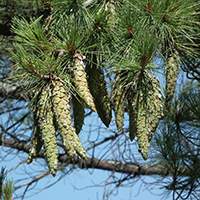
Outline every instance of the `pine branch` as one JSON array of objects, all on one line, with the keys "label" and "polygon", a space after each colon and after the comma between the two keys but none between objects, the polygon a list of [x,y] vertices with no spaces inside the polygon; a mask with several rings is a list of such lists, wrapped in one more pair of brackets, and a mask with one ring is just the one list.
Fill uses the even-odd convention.
[{"label": "pine branch", "polygon": [[30,101],[31,97],[31,94],[30,93],[23,95],[22,95],[25,89],[23,86],[20,86],[16,84],[12,84],[8,82],[0,82],[0,97],[5,98],[12,99],[16,99],[21,100]]},{"label": "pine branch", "polygon": [[[159,164],[155,165],[144,165],[132,162],[120,162],[113,160],[105,160],[91,157],[87,156],[88,157],[84,160],[80,159],[78,156],[74,156],[73,160],[69,160],[68,156],[65,154],[59,154],[59,155],[58,159],[60,164],[70,164],[77,165],[82,169],[98,169],[128,174],[138,176],[142,175],[146,176],[151,175],[160,175],[165,177],[167,176],[171,176],[173,175],[169,172],[173,169],[169,169]],[[16,142],[12,140],[1,137],[0,140],[0,145],[12,148],[27,153],[29,153],[30,146],[23,141]],[[44,153],[44,151],[40,151],[38,155],[39,158],[45,158]],[[178,170],[185,172],[188,169],[185,167],[183,167]]]}]

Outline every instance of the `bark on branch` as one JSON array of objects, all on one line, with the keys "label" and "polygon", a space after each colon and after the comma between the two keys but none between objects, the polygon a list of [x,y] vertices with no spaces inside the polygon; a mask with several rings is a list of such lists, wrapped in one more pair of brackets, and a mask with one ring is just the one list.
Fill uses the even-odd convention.
[{"label": "bark on branch", "polygon": [[23,95],[22,95],[25,89],[24,88],[24,87],[19,86],[15,84],[15,85],[8,82],[0,82],[0,97],[9,99],[15,99],[29,101],[31,99],[31,95],[27,93]]},{"label": "bark on branch", "polygon": [[[86,160],[81,160],[78,156],[74,156],[73,160],[68,159],[68,156],[64,154],[59,154],[59,162],[61,163],[77,165],[82,169],[91,169],[89,168],[96,169],[106,170],[109,171],[123,173],[131,175],[134,174],[135,176],[144,175],[160,175],[165,176],[170,175],[168,169],[160,165],[153,166],[145,165],[139,165],[138,163],[126,162],[120,162],[112,160],[106,160],[94,158],[87,156]],[[28,153],[29,151],[30,146],[25,143],[27,142],[21,141],[16,141],[8,139],[1,137],[0,141],[0,145],[3,146],[9,147],[13,149],[14,149]],[[43,158],[44,158],[44,151],[40,151],[38,157]]]}]

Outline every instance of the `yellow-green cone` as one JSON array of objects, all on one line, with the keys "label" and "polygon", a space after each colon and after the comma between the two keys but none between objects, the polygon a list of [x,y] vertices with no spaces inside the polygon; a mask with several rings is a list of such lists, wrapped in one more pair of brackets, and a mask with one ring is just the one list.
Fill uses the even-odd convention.
[{"label": "yellow-green cone", "polygon": [[[129,122],[129,137],[131,141],[135,138],[137,131],[137,109],[133,107],[132,103],[129,97],[128,102],[128,106]],[[137,99],[137,97],[135,97],[135,102]]]},{"label": "yellow-green cone", "polygon": [[85,151],[76,133],[75,132],[75,130],[73,130],[73,131],[75,135],[74,136],[74,148],[77,154],[83,159],[87,158],[86,157]]},{"label": "yellow-green cone", "polygon": [[144,108],[144,103],[143,94],[139,91],[137,95],[136,95],[134,99],[133,104],[135,107],[137,114],[137,120],[136,127],[137,131],[136,136],[137,134],[137,140],[139,147],[139,153],[140,151],[142,155],[145,160],[147,159],[148,153],[149,144],[148,137],[148,133],[146,120],[147,112],[146,105]]},{"label": "yellow-green cone", "polygon": [[76,99],[79,97],[72,96],[73,111],[74,119],[74,126],[76,130],[76,132],[78,135],[81,130],[84,123],[85,111],[84,105],[80,102],[80,99]]},{"label": "yellow-green cone", "polygon": [[86,76],[85,68],[83,60],[84,58],[82,54],[78,51],[76,51],[74,55],[74,83],[77,91],[80,96],[86,104],[92,111],[97,112],[93,99],[93,98],[89,90],[89,89]]},{"label": "yellow-green cone", "polygon": [[169,56],[166,70],[166,103],[168,103],[172,98],[173,97],[176,86],[177,79],[179,67],[179,57],[178,52],[175,52],[175,53]]},{"label": "yellow-green cone", "polygon": [[150,142],[155,132],[158,125],[160,119],[163,115],[163,111],[162,98],[161,99],[162,95],[159,87],[159,83],[158,80],[152,77],[152,81],[153,89],[148,102],[148,117],[148,129],[149,133],[148,136],[149,142]]},{"label": "yellow-green cone", "polygon": [[[125,93],[124,89],[122,85],[119,84],[121,83],[116,83],[115,87],[114,85],[113,98],[114,109],[115,117],[115,121],[117,126],[118,132],[121,132],[123,125],[124,117],[124,113],[125,97]],[[116,80],[118,79],[117,77]]]},{"label": "yellow-green cone", "polygon": [[[139,150],[141,153],[144,159],[146,160],[148,155],[149,144],[155,132],[158,125],[160,119],[163,114],[163,109],[161,95],[162,97],[159,87],[160,86],[158,80],[157,80],[149,75],[150,81],[149,85],[151,85],[144,95],[143,91],[138,91],[133,100],[132,107],[133,105],[133,110],[135,110],[135,118],[133,122],[133,129],[136,130],[137,140],[139,146]],[[132,141],[134,134],[133,136],[130,131],[130,138]],[[137,121],[136,123],[134,122]]]},{"label": "yellow-green cone", "polygon": [[111,121],[112,116],[111,113],[111,106],[110,101],[108,95],[106,83],[103,73],[99,68],[100,71],[99,76],[99,97],[97,102],[96,103],[97,107],[98,105],[98,113],[103,123],[108,127]]},{"label": "yellow-green cone", "polygon": [[44,148],[46,160],[51,174],[55,177],[56,173],[58,165],[58,153],[56,137],[56,130],[54,126],[54,121],[52,103],[50,97],[50,91],[51,89],[48,84],[48,86],[43,88],[39,102],[38,108],[39,118],[39,128],[41,131],[42,139],[44,144]]},{"label": "yellow-green cone", "polygon": [[54,114],[55,112],[57,126],[64,146],[64,148],[69,157],[73,157],[76,152],[79,155],[83,158],[86,158],[85,152],[80,142],[72,123],[70,112],[69,96],[69,92],[67,88],[65,88],[63,82],[59,79],[53,81],[53,87],[52,92],[53,100],[52,98],[54,109]]},{"label": "yellow-green cone", "polygon": [[29,151],[28,159],[27,160],[27,164],[29,164],[33,161],[34,161],[37,156],[43,145],[41,136],[38,124],[38,110],[36,109],[33,114],[34,122],[34,127],[33,136],[31,142],[31,147]]},{"label": "yellow-green cone", "polygon": [[[88,78],[88,82],[89,88],[91,93],[94,98],[94,102],[97,110],[97,112],[100,118],[107,128],[109,125],[112,117],[111,114],[111,106],[110,101],[108,95],[106,83],[104,75],[101,69],[95,65],[93,64],[92,66],[88,66],[87,71]],[[93,61],[96,62],[97,62],[96,56],[94,55]]]},{"label": "yellow-green cone", "polygon": [[31,143],[31,147],[29,151],[29,154],[27,160],[27,164],[29,164],[33,161],[34,161],[42,147],[43,144],[39,129],[39,127],[37,126],[34,127],[33,137]]},{"label": "yellow-green cone", "polygon": [[139,147],[139,151],[142,155],[145,161],[147,158],[148,154],[149,144],[147,128],[146,124],[147,122],[146,123],[146,118],[143,114],[144,111],[141,107],[138,114],[137,129],[137,139]]}]

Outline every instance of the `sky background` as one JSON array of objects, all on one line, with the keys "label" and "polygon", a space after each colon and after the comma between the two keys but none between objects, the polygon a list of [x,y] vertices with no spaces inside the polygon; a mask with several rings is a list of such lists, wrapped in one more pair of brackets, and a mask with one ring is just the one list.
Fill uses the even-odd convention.
[{"label": "sky background", "polygon": [[[37,185],[33,184],[29,187],[30,191],[27,192],[24,199],[31,200],[42,200],[44,199],[53,200],[57,199],[62,200],[62,199],[75,200],[79,199],[84,200],[102,200],[104,191],[104,181],[109,177],[110,173],[106,171],[100,170],[92,170],[94,169],[84,170],[77,169],[67,174],[61,180],[57,180],[63,172],[57,172],[57,176],[54,178],[53,176],[49,175],[38,182]],[[164,195],[160,196],[166,191],[160,188],[163,186],[155,183],[158,177],[159,176],[155,176],[147,177],[142,176],[138,178],[132,179],[131,187],[126,187],[126,185],[117,189],[113,193],[109,198],[109,200],[146,200],[144,199],[153,200],[161,200]],[[25,163],[9,173],[8,174],[7,178],[11,178],[15,181],[16,180],[20,180],[20,182],[15,182],[15,187],[21,184],[28,182],[28,180],[23,179],[26,173],[35,175],[35,171],[41,171],[41,166],[36,162],[29,165]],[[6,167],[7,171],[15,166],[21,161],[26,159],[28,155],[23,153],[16,155],[16,153],[12,153],[9,157],[5,157],[5,161],[1,161],[1,166]],[[98,125],[98,120],[92,118],[86,118],[84,129],[83,131],[84,133],[80,133],[81,140],[85,141],[86,134],[85,133],[89,130],[89,126],[87,126],[87,121],[91,122]],[[47,189],[43,190],[47,185],[51,184],[55,181],[59,181],[55,184]],[[16,191],[19,195],[19,192],[23,193],[26,187],[23,187],[23,190],[20,189]],[[42,159],[39,159],[40,164],[45,164]],[[122,174],[115,173],[118,178]],[[1,148],[5,150],[5,146]]]},{"label": "sky background", "polygon": [[[46,199],[51,200],[59,199],[60,200],[64,199],[73,200],[81,199],[82,200],[99,200],[103,199],[102,197],[104,189],[103,187],[95,187],[95,183],[97,184],[103,180],[107,179],[108,173],[100,170],[96,170],[91,174],[85,170],[80,172],[75,171],[68,175],[53,186],[40,192],[38,191],[43,189],[49,181],[57,179],[50,176],[39,182],[34,190],[27,192],[24,199],[35,200],[35,199],[40,200]],[[139,181],[136,178],[134,185],[131,187],[122,187],[115,191],[109,198],[109,200],[146,200],[144,199],[153,200],[160,200],[164,196],[160,196],[164,191],[161,189],[154,189],[157,187],[155,184],[149,185],[146,188],[142,182],[156,182],[155,178],[141,177]],[[15,179],[18,175],[12,177]],[[38,195],[34,193],[39,192]],[[23,176],[19,177],[23,179]]]}]

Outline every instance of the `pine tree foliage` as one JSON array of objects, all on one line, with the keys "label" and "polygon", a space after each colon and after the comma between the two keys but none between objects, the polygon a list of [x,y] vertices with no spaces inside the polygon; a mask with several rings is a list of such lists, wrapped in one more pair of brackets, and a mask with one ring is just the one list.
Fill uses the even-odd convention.
[{"label": "pine tree foliage", "polygon": [[[179,0],[117,1],[77,1],[69,0],[59,1],[54,0],[46,2],[40,2],[50,8],[51,12],[49,16],[42,15],[38,18],[33,18],[29,21],[23,18],[15,18],[11,27],[15,35],[14,50],[12,54],[16,64],[14,71],[14,79],[26,87],[28,91],[38,91],[34,95],[30,104],[32,111],[37,113],[34,120],[39,120],[35,125],[31,151],[28,160],[29,164],[35,157],[43,144],[49,169],[54,177],[57,169],[57,153],[56,130],[60,134],[64,148],[69,157],[73,158],[75,152],[81,157],[85,159],[85,152],[76,134],[80,132],[84,121],[84,109],[88,108],[97,113],[104,124],[109,127],[111,119],[111,103],[113,103],[116,124],[119,134],[123,129],[124,112],[128,111],[129,119],[129,136],[130,140],[136,139],[138,143],[140,152],[145,160],[147,159],[149,146],[160,120],[163,116],[164,103],[170,103],[174,95],[179,67],[182,53],[196,59],[198,54],[196,42],[199,36],[199,2],[194,0]],[[161,70],[166,72],[166,91],[163,91],[157,75],[159,71],[154,64],[154,60],[159,57],[166,60]],[[73,107],[74,127],[70,113],[70,99],[71,95]],[[107,95],[110,87],[112,91],[111,98]],[[110,79],[110,85],[106,84],[106,79]],[[77,106],[80,107],[80,113],[77,113]],[[38,137],[42,138],[41,142]],[[165,98],[162,94],[166,94]]]},{"label": "pine tree foliage", "polygon": [[[0,179],[0,198],[4,200],[13,200],[13,190],[14,182],[10,179],[7,180],[6,176],[6,172],[4,167],[1,168]],[[5,180],[5,184],[4,182]]]},{"label": "pine tree foliage", "polygon": [[159,125],[158,134],[156,134],[155,140],[156,150],[160,152],[160,156],[156,158],[162,166],[167,166],[168,170],[168,173],[172,173],[172,177],[168,178],[164,183],[166,188],[169,193],[173,191],[173,195],[177,194],[177,198],[188,199],[198,199],[199,197],[198,191],[199,181],[199,146],[200,142],[199,137],[199,94],[199,84],[192,84],[190,81],[187,86],[181,89],[178,95],[179,98],[170,106],[170,112],[165,114],[165,119]]}]

